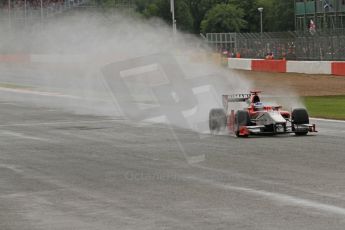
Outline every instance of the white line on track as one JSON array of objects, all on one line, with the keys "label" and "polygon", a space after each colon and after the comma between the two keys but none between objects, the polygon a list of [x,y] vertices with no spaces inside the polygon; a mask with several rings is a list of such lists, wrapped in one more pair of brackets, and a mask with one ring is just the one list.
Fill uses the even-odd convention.
[{"label": "white line on track", "polygon": [[6,124],[0,125],[0,127],[5,127],[24,126],[50,126],[59,125],[78,124],[91,124],[109,122],[116,122],[121,121],[126,122],[126,120],[122,119],[107,119],[103,120],[85,121],[64,121],[46,122],[40,122],[34,123],[36,122],[30,123],[22,123]]},{"label": "white line on track", "polygon": [[219,188],[230,190],[256,196],[263,197],[275,202],[286,205],[290,205],[297,206],[303,208],[310,208],[329,213],[345,216],[345,208],[339,207],[332,205],[324,204],[319,202],[301,198],[284,194],[265,191],[263,190],[258,190],[250,188],[235,186],[220,183],[205,179],[194,177],[186,177],[189,179],[203,183],[207,184],[211,184]]},{"label": "white line on track", "polygon": [[268,185],[273,186],[271,185],[278,186],[282,186],[282,187],[291,189],[306,193],[313,194],[319,196],[327,197],[332,198],[343,200],[345,201],[345,197],[333,194],[321,192],[318,192],[318,191],[290,185],[275,181],[271,180],[263,179],[259,177],[255,176],[252,176],[245,174],[237,172],[230,171],[229,170],[211,168],[203,165],[193,165],[194,168],[197,168],[210,171],[213,172],[221,173],[224,175],[228,174],[227,178],[228,177],[233,176],[243,179],[246,179],[253,180],[262,184]]},{"label": "white line on track", "polygon": [[10,170],[16,173],[21,173],[24,171],[20,169],[17,167],[18,166],[7,164],[0,164],[0,168],[5,168]]},{"label": "white line on track", "polygon": [[0,102],[1,105],[12,105],[17,106],[18,104],[17,103],[9,102]]},{"label": "white line on track", "polygon": [[28,139],[32,140],[41,141],[50,142],[51,140],[44,138],[37,137],[33,136],[25,135],[26,134],[10,131],[2,131],[1,130],[0,135],[3,135],[15,137],[23,139]]},{"label": "white line on track", "polygon": [[[125,118],[116,118],[114,119],[94,120],[90,121],[90,120],[81,121],[75,120],[77,121],[62,121],[46,122],[20,123],[4,124],[0,125],[0,127],[19,127],[40,126],[53,126],[62,125],[81,124],[92,124],[105,123],[110,122],[108,123],[116,122],[120,122],[123,124],[130,125],[134,127],[144,127],[152,125],[154,125],[157,123],[153,123],[142,121],[132,121]],[[167,129],[170,128],[165,126],[159,127],[161,126],[155,126],[155,128],[160,129]],[[156,124],[160,125],[160,122]]]},{"label": "white line on track", "polygon": [[41,91],[37,91],[29,89],[25,89],[9,88],[0,87],[0,91],[3,91],[13,93],[28,94],[42,96],[55,97],[59,97],[75,99],[81,99],[81,97],[70,95],[58,93],[49,92]]},{"label": "white line on track", "polygon": [[310,118],[311,120],[322,121],[330,122],[341,123],[345,123],[345,121],[341,120],[326,119],[320,118]]}]

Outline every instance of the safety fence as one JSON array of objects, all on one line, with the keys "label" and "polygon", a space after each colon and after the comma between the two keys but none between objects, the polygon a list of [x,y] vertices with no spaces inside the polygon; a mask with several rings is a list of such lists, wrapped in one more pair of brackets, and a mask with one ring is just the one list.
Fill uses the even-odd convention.
[{"label": "safety fence", "polygon": [[336,34],[330,35],[321,34],[317,36],[305,36],[297,37],[295,42],[296,46],[296,55],[297,59],[304,60],[345,60],[345,35],[340,34]]},{"label": "safety fence", "polygon": [[224,52],[225,49],[230,57],[234,57],[238,52],[242,58],[265,58],[269,53],[276,59],[299,60],[345,60],[345,29],[339,29],[337,30],[332,30],[312,33],[308,32],[284,32],[258,33],[210,33],[203,37],[205,41],[218,52]]},{"label": "safety fence", "polygon": [[240,52],[241,56],[251,58],[264,58],[268,54],[272,54],[277,59],[281,59],[286,56],[290,59],[295,59],[295,47],[294,38],[295,38],[294,34],[290,33],[242,33],[237,36],[238,39],[237,44],[237,48],[238,48],[237,52]]}]

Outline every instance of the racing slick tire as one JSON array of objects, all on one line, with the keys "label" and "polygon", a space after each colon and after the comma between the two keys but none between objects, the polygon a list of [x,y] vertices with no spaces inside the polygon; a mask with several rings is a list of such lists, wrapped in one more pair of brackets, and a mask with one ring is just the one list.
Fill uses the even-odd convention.
[{"label": "racing slick tire", "polygon": [[217,133],[221,130],[225,128],[227,124],[227,117],[225,112],[224,109],[212,109],[209,114],[209,128],[212,134]]},{"label": "racing slick tire", "polygon": [[248,112],[243,110],[240,110],[236,112],[235,117],[235,133],[237,137],[248,137],[248,135],[243,136],[240,136],[240,134],[239,130],[241,126],[249,126],[251,125],[250,116]]},{"label": "racing slick tire", "polygon": [[[294,109],[291,115],[292,120],[293,124],[293,128],[296,125],[305,124],[309,124],[309,116],[307,110],[303,108],[298,108],[300,109]],[[304,131],[295,132],[295,135],[300,136],[307,135],[308,131],[308,130]],[[295,130],[295,128],[292,129]]]}]

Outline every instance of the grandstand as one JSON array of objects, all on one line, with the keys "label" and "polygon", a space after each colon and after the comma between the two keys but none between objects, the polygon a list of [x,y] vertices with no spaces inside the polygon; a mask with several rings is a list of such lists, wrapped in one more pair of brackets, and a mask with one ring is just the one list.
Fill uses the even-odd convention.
[{"label": "grandstand", "polygon": [[310,25],[310,21],[313,20],[316,26],[316,30],[321,31],[325,31],[343,29],[345,26],[345,0],[295,0],[295,27],[296,31],[304,31],[308,30]]}]

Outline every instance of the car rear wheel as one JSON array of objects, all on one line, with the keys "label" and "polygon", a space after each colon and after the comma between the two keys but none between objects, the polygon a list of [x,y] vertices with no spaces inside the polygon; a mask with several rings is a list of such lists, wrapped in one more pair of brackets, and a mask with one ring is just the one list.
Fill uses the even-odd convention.
[{"label": "car rear wheel", "polygon": [[[235,125],[236,125],[235,129],[235,133],[237,137],[240,137],[240,128],[242,126],[250,126],[251,123],[249,114],[248,112],[243,110],[240,110],[236,112],[235,119]],[[242,135],[241,137],[248,137],[248,135]]]},{"label": "car rear wheel", "polygon": [[225,128],[227,124],[227,117],[225,111],[222,109],[212,109],[209,114],[209,128],[212,134],[213,133],[217,133],[221,130]]},{"label": "car rear wheel", "polygon": [[294,109],[291,116],[292,120],[293,127],[293,131],[295,131],[295,135],[300,136],[306,135],[308,132],[309,131],[308,128],[305,128],[305,130],[296,130],[298,129],[298,125],[307,124],[309,124],[309,116],[307,110],[303,108],[299,108],[301,109]]}]

